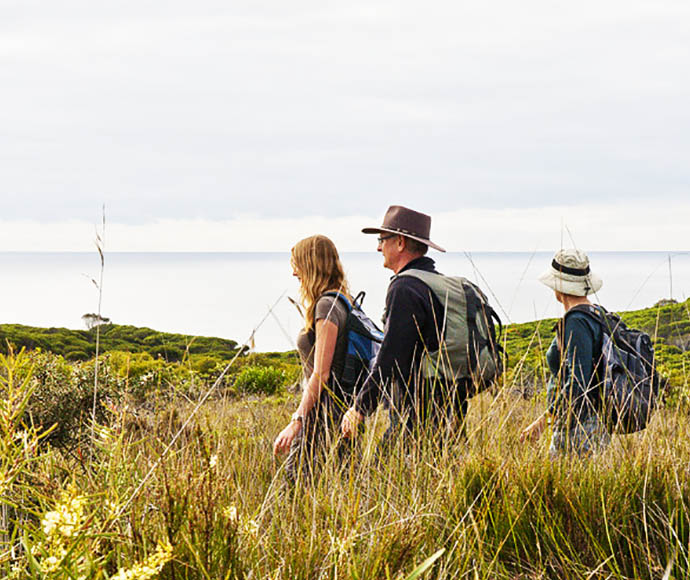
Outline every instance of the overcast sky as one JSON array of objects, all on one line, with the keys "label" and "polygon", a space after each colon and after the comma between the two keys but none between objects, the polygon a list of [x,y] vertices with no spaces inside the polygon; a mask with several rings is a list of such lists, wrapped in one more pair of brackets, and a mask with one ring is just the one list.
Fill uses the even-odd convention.
[{"label": "overcast sky", "polygon": [[[120,0],[108,3],[79,0],[0,0],[0,250],[89,248],[101,204],[105,202],[113,249],[249,249],[241,244],[258,229],[266,237],[250,248],[277,250],[315,226],[341,240],[347,249],[362,249],[364,241],[343,233],[380,220],[388,204],[401,203],[431,213],[448,249],[531,249],[552,247],[564,221],[588,241],[596,234],[597,249],[625,249],[633,239],[641,249],[686,249],[690,219],[690,2],[683,0],[512,1],[310,1]],[[505,233],[497,241],[481,239],[484,222]],[[629,229],[643,227],[644,240]]]}]

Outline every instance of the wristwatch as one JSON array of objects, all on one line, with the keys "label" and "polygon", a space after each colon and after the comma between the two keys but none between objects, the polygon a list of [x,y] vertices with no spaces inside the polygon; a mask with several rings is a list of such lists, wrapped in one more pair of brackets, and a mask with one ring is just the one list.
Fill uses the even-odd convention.
[{"label": "wristwatch", "polygon": [[300,412],[296,412],[292,414],[291,418],[291,422],[298,421],[302,423],[304,426],[304,422],[305,418],[304,415],[300,414],[298,413]]}]

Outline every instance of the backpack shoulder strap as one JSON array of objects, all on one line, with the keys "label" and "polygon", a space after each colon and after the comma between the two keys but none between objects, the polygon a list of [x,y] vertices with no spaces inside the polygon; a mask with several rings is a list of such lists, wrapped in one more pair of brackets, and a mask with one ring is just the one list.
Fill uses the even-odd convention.
[{"label": "backpack shoulder strap", "polygon": [[578,304],[566,312],[562,318],[564,321],[571,315],[576,312],[584,313],[601,324],[605,323],[604,322],[604,313],[595,306],[590,304]]},{"label": "backpack shoulder strap", "polygon": [[[348,298],[344,294],[337,291],[328,291],[321,294],[317,300],[317,301],[324,297],[333,297],[338,299],[346,308],[346,320],[344,325],[339,329],[338,336],[338,343],[343,342],[347,343],[346,339],[348,326],[348,322],[352,315],[353,307]],[[331,309],[332,310],[335,306],[335,302]],[[336,346],[336,352],[338,349]]]},{"label": "backpack shoulder strap", "polygon": [[619,316],[606,310],[603,306],[586,304],[581,304],[573,307],[562,317],[563,323],[572,312],[580,312],[585,314],[592,319],[599,323],[604,333],[612,337],[619,330],[626,328]]},{"label": "backpack shoulder strap", "polygon": [[561,319],[557,322],[556,327],[558,347],[563,352],[562,344],[565,337],[565,324],[568,317],[575,312],[579,312],[598,323],[602,331],[602,335],[599,340],[593,345],[594,353],[594,365],[596,370],[601,362],[603,343],[603,336],[606,335],[612,337],[617,325],[616,321],[610,318],[617,318],[603,307],[599,305],[583,304],[579,304],[567,311]]},{"label": "backpack shoulder strap", "polygon": [[[469,290],[475,295],[478,300],[479,304],[475,304],[473,300],[468,300],[468,305],[476,311],[480,307],[484,309],[487,316],[495,321],[499,328],[499,337],[503,327],[499,316],[489,304],[488,300],[484,292],[475,284],[466,278],[459,276],[448,276],[438,273],[414,269],[410,269],[400,273],[396,277],[405,275],[417,278],[426,284],[443,303],[443,298],[448,292],[457,291],[461,288],[467,296]],[[473,312],[470,318],[475,317]]]},{"label": "backpack shoulder strap", "polygon": [[432,292],[443,302],[443,298],[447,293],[459,290],[460,286],[464,286],[469,283],[464,277],[446,276],[441,273],[415,269],[410,269],[397,274],[394,279],[404,276],[414,277],[418,279],[429,287]]},{"label": "backpack shoulder strap", "polygon": [[446,278],[444,275],[437,272],[432,272],[413,268],[411,269],[405,270],[395,275],[394,279],[404,276],[408,276],[412,277],[417,278],[426,283],[431,282],[433,283],[434,280]]},{"label": "backpack shoulder strap", "polygon": [[[340,380],[345,368],[349,340],[348,335],[348,323],[352,316],[353,307],[348,298],[343,293],[336,291],[327,291],[320,295],[317,301],[324,297],[336,298],[346,309],[346,322],[339,328],[331,366],[331,374],[329,381],[332,386]],[[332,308],[336,307],[334,303]]]},{"label": "backpack shoulder strap", "polygon": [[353,306],[349,299],[342,293],[337,291],[327,291],[322,294],[319,298],[327,296],[339,298],[342,303],[346,306],[348,313],[352,311]]},{"label": "backpack shoulder strap", "polygon": [[482,302],[488,305],[488,299],[486,295],[479,286],[467,279],[466,278],[458,277],[464,285],[469,287],[478,295]]}]

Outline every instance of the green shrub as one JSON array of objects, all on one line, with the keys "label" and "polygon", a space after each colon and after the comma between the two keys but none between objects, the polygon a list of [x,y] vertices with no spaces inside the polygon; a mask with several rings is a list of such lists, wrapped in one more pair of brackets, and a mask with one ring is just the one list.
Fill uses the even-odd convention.
[{"label": "green shrub", "polygon": [[[32,351],[27,354],[32,365],[31,380],[34,390],[26,411],[32,424],[43,429],[55,427],[47,437],[50,442],[58,446],[68,445],[77,440],[84,434],[84,427],[89,425],[93,411],[94,387],[94,375],[93,362],[71,364],[62,357],[48,352]],[[125,392],[125,381],[117,377],[104,360],[99,373],[99,382],[96,397],[96,420],[104,424],[109,418],[106,408],[108,402],[116,402]]]},{"label": "green shrub", "polygon": [[[26,354],[32,366],[31,381],[35,389],[27,407],[30,423],[47,430],[56,425],[47,438],[52,444],[60,446],[70,445],[79,440],[88,430],[93,411],[95,360],[91,359],[85,362],[68,360],[61,356],[46,351],[32,351]],[[175,363],[168,363],[147,353],[132,353],[117,351],[99,356],[98,388],[96,395],[96,421],[106,425],[113,416],[106,408],[111,405],[117,408],[120,402],[125,401],[139,406],[155,397],[168,397],[180,392],[202,389],[206,386],[190,379],[190,370]],[[170,383],[178,386],[176,391],[170,388]]]},{"label": "green shrub", "polygon": [[235,388],[242,393],[259,394],[274,394],[282,386],[288,382],[288,378],[285,372],[272,366],[247,366],[237,376],[235,382]]},{"label": "green shrub", "polygon": [[66,359],[74,361],[83,361],[88,359],[91,355],[86,352],[82,350],[69,350],[64,355]]},{"label": "green shrub", "polygon": [[190,361],[192,369],[197,372],[203,377],[209,380],[213,381],[225,366],[225,363],[221,363],[217,358],[204,355],[190,355]]}]

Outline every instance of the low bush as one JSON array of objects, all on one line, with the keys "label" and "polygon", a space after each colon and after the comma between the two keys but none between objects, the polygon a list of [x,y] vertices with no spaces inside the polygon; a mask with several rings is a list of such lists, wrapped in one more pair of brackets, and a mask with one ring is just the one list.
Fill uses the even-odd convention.
[{"label": "low bush", "polygon": [[[206,355],[191,355],[186,362],[172,363],[146,352],[112,351],[99,356],[98,387],[96,393],[96,422],[106,425],[111,419],[109,408],[118,409],[124,402],[134,407],[156,407],[161,402],[184,398],[197,399],[212,386],[229,363]],[[53,428],[48,438],[51,444],[62,447],[72,445],[88,433],[94,406],[94,387],[95,359],[84,361],[74,360],[43,350],[26,352],[26,374],[30,373],[33,393],[27,408],[28,422],[44,429]],[[294,354],[260,354],[240,357],[230,369],[216,394],[223,392],[227,395],[258,394],[273,395],[285,385],[294,382],[300,373]]]},{"label": "low bush", "polygon": [[[27,413],[32,424],[43,429],[54,427],[48,436],[49,442],[60,446],[69,445],[79,439],[92,418],[94,406],[94,374],[93,363],[77,363],[72,365],[62,357],[48,352],[34,351],[28,353],[31,364],[31,379],[34,389],[27,408]],[[121,399],[125,392],[125,381],[116,375],[106,363],[100,366],[98,386],[96,393],[95,418],[97,422],[106,422],[108,417],[107,405]]]},{"label": "low bush", "polygon": [[234,386],[237,391],[241,393],[256,394],[265,394],[270,395],[276,393],[278,389],[288,383],[288,377],[285,371],[271,366],[247,366],[237,376],[235,380]]}]

